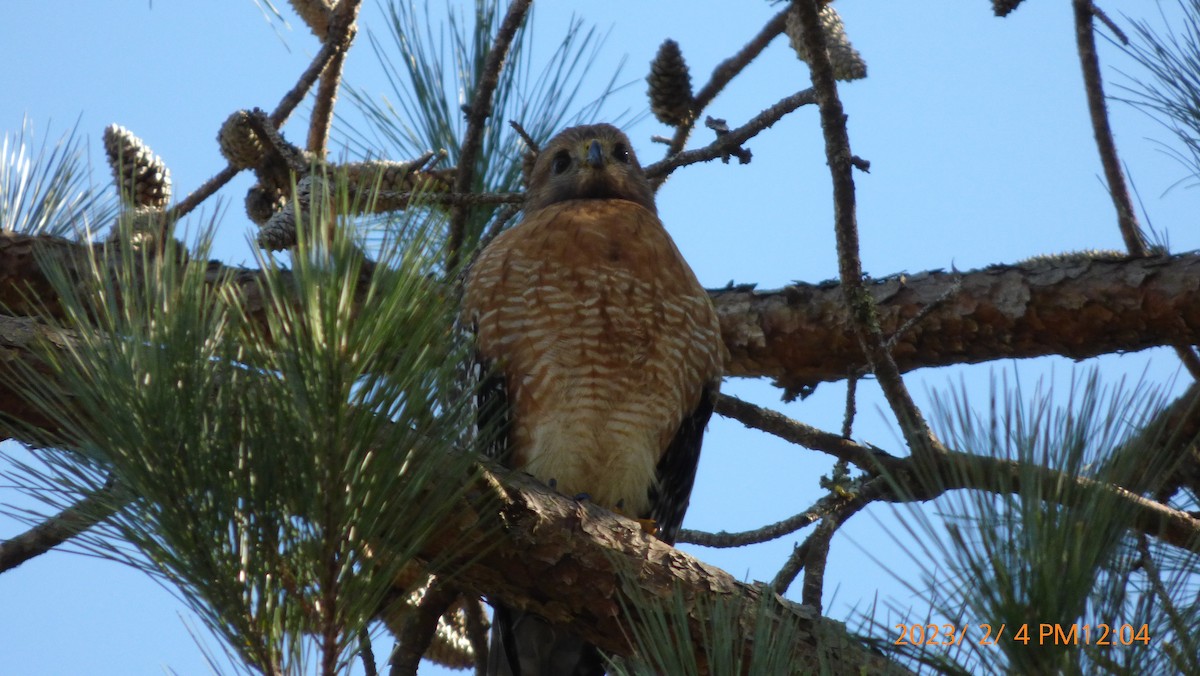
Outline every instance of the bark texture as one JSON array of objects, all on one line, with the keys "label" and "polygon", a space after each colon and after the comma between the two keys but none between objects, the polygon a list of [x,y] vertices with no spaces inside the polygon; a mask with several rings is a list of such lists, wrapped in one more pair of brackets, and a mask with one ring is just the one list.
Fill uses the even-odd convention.
[{"label": "bark texture", "polygon": [[[455,518],[425,547],[424,554],[436,570],[442,566],[454,570],[454,584],[497,601],[538,614],[614,654],[632,655],[629,623],[638,621],[622,608],[659,604],[670,607],[677,589],[682,593],[693,637],[702,635],[706,617],[699,602],[722,598],[741,601],[737,635],[753,637],[760,595],[772,593],[760,586],[748,585],[646,533],[638,522],[620,517],[589,502],[579,502],[556,493],[522,473],[496,469],[496,474],[483,478],[465,498]],[[843,624],[818,616],[815,609],[775,597],[770,621],[797,625],[800,639],[794,647],[795,673],[909,673],[850,638]],[[465,559],[446,561],[443,553],[463,551],[464,543],[470,543]],[[505,494],[499,513],[489,496]]]},{"label": "bark texture", "polygon": [[[1051,355],[1081,359],[1107,353],[1134,351],[1156,346],[1200,343],[1200,255],[1192,253],[1148,258],[1072,256],[1053,257],[1016,265],[998,265],[970,272],[931,271],[871,281],[867,288],[877,301],[881,330],[894,342],[893,357],[902,372],[924,367]],[[733,376],[770,378],[791,393],[862,370],[866,364],[837,283],[797,284],[774,291],[726,289],[713,292],[731,359],[726,373]]]}]

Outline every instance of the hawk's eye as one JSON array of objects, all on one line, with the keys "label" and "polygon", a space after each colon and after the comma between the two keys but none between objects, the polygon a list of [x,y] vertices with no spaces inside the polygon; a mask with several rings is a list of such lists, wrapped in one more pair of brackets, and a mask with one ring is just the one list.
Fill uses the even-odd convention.
[{"label": "hawk's eye", "polygon": [[627,164],[630,162],[630,153],[627,147],[622,143],[618,143],[614,145],[613,152],[613,157],[620,162]]},{"label": "hawk's eye", "polygon": [[561,174],[567,170],[571,163],[570,154],[565,150],[560,150],[555,155],[552,161],[551,169],[553,174],[557,175]]}]

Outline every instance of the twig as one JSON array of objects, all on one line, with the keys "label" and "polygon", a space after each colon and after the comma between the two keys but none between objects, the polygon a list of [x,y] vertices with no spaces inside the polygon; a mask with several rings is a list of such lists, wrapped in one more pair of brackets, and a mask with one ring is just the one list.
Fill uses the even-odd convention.
[{"label": "twig", "polygon": [[1130,43],[1128,36],[1123,31],[1102,9],[1093,3],[1092,8],[1093,15],[1108,27],[1113,33],[1116,38],[1124,45],[1128,46]]},{"label": "twig", "polygon": [[[822,522],[802,544],[794,549],[792,554],[771,583],[772,588],[780,595],[784,595],[801,569],[812,572],[811,576],[806,574],[802,603],[820,609],[824,568],[830,540],[838,527],[867,505],[881,498],[888,490],[888,479],[878,478],[863,485],[860,491],[848,498],[839,500],[839,504],[824,516]],[[810,599],[815,589],[815,601]]]},{"label": "twig", "polygon": [[335,43],[336,48],[321,76],[311,117],[306,148],[320,158],[325,158],[334,105],[336,101],[345,58],[352,44],[357,31],[356,21],[362,0],[341,0],[332,13],[325,41]]},{"label": "twig", "polygon": [[847,379],[847,387],[845,409],[842,430],[842,439],[851,439],[854,420],[856,415],[856,394],[857,386],[860,376],[857,374],[851,374]]},{"label": "twig", "polygon": [[[714,70],[709,80],[695,95],[693,105],[695,115],[686,123],[678,127],[669,144],[663,161],[680,154],[685,146],[699,115],[724,88],[736,76],[763,51],[770,42],[784,32],[788,8],[784,9],[769,20],[756,36],[731,57],[721,62]],[[651,178],[652,185],[656,191],[669,175],[669,171]]]},{"label": "twig", "polygon": [[536,141],[524,128],[520,123],[515,120],[510,120],[509,124],[525,143],[529,151],[535,154],[541,151]]},{"label": "twig", "polygon": [[721,135],[712,143],[702,148],[676,153],[646,167],[645,172],[648,178],[660,182],[680,167],[700,162],[704,162],[727,156],[736,151],[747,141],[771,126],[784,116],[802,106],[816,102],[816,94],[811,88],[803,90],[784,98],[761,112],[744,125]]},{"label": "twig", "polygon": [[763,431],[804,447],[826,453],[838,459],[850,462],[868,472],[875,473],[881,471],[895,473],[907,470],[907,461],[875,448],[861,445],[835,434],[829,433],[789,418],[778,412],[763,408],[729,395],[719,394],[714,410],[720,415],[737,420],[749,427]]},{"label": "twig", "polygon": [[364,669],[366,676],[378,676],[375,658],[373,651],[368,628],[365,626],[359,629],[358,636],[360,649],[359,653]]},{"label": "twig", "polygon": [[279,103],[269,118],[272,124],[278,128],[284,124],[290,115],[303,100],[307,93],[318,79],[338,50],[338,44],[334,41],[326,41],[292,88],[281,99]]},{"label": "twig", "polygon": [[857,228],[852,156],[846,125],[846,117],[837,94],[836,84],[818,15],[817,0],[798,0],[792,4],[801,25],[805,47],[809,56],[811,77],[817,98],[825,141],[827,160],[832,179],[835,205],[835,225],[841,283],[859,340],[888,402],[895,414],[913,456],[922,461],[946,451],[934,436],[905,386],[880,330],[874,300],[864,286]]},{"label": "twig", "polygon": [[[470,106],[466,130],[460,151],[454,186],[454,193],[469,193],[474,179],[474,166],[481,147],[485,126],[493,111],[495,90],[499,82],[500,72],[506,60],[512,41],[528,13],[532,0],[513,0],[506,13],[486,58],[480,78]],[[465,230],[469,212],[465,204],[455,205],[451,217],[447,268],[453,275],[457,266],[465,235]]]},{"label": "twig", "polygon": [[770,584],[772,591],[783,596],[804,566],[812,540],[808,538],[802,543],[794,546],[793,551]]},{"label": "twig", "polygon": [[848,499],[835,495],[829,495],[822,498],[811,507],[802,512],[772,524],[748,531],[734,532],[721,531],[714,533],[682,529],[678,533],[677,542],[715,548],[732,548],[767,542],[795,532],[819,520],[824,516],[829,514]]},{"label": "twig", "polygon": [[240,170],[230,164],[220,171],[199,187],[193,191],[185,198],[168,209],[165,221],[169,223],[173,223],[193,210],[231,180]]},{"label": "twig", "polygon": [[[1127,250],[1131,256],[1142,257],[1150,255],[1145,236],[1138,221],[1130,192],[1118,155],[1109,120],[1094,33],[1093,16],[1105,22],[1125,44],[1129,40],[1091,0],[1073,0],[1076,40],[1085,87],[1087,102],[1097,147],[1113,204],[1117,212],[1118,224]],[[1193,378],[1200,379],[1200,358],[1190,346],[1175,346],[1175,351]]]},{"label": "twig", "polygon": [[809,545],[806,552],[803,565],[804,573],[804,578],[801,590],[801,602],[814,608],[820,613],[822,609],[823,585],[831,540],[841,522],[835,517],[831,516],[824,518],[805,543]]},{"label": "twig", "polygon": [[878,499],[896,502],[926,501],[951,490],[964,489],[982,490],[1000,494],[1017,494],[1031,471],[1038,475],[1036,481],[1049,485],[1070,482],[1085,490],[1103,490],[1111,492],[1135,513],[1135,527],[1174,546],[1200,553],[1200,519],[1120,487],[1081,477],[1069,476],[1048,468],[1027,467],[1015,462],[954,451],[948,451],[922,461],[918,472],[916,458],[900,458],[875,447],[865,446],[790,419],[783,415],[727,395],[719,395],[715,409],[717,413],[810,449],[817,450],[852,463],[886,482],[871,490],[879,490]]},{"label": "twig", "polygon": [[21,534],[0,543],[0,573],[10,570],[56,547],[107,519],[118,511],[122,503],[117,497],[115,481],[111,477],[104,486],[87,494],[73,504]]},{"label": "twig", "polygon": [[391,665],[390,676],[416,676],[419,663],[422,657],[429,648],[441,617],[449,608],[460,594],[458,589],[442,583],[432,577],[423,596],[403,626],[397,638],[397,645],[390,659]]},{"label": "twig", "polygon": [[1128,252],[1133,256],[1142,257],[1148,255],[1148,248],[1136,216],[1127,184],[1119,160],[1108,117],[1095,41],[1093,24],[1094,8],[1091,0],[1073,0],[1077,46],[1085,85],[1088,107],[1097,146],[1112,200],[1118,216],[1118,224]]}]

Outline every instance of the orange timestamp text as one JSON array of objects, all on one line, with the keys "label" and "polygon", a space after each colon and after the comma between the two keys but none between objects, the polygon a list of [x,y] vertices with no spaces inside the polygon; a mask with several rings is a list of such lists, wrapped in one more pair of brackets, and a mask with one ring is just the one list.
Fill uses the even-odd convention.
[{"label": "orange timestamp text", "polygon": [[969,624],[957,625],[948,624],[897,624],[893,626],[899,633],[894,645],[933,646],[956,646],[966,642],[974,642],[982,646],[996,646],[1004,642],[1025,645],[1058,645],[1131,646],[1137,644],[1148,645],[1151,639],[1148,625],[1118,624],[1072,624],[1046,623],[1010,625],[1002,624]]}]

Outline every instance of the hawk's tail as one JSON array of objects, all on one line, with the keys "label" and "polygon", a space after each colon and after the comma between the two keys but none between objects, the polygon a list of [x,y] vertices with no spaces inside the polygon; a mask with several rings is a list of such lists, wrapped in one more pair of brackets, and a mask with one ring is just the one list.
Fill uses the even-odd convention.
[{"label": "hawk's tail", "polygon": [[531,613],[496,605],[494,611],[488,661],[488,676],[601,676],[605,673],[604,658],[596,647]]}]

